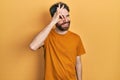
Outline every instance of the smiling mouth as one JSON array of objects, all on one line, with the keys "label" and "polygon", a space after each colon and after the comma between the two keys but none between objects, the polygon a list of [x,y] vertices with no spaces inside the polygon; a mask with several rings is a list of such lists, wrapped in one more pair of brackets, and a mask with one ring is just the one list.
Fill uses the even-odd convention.
[{"label": "smiling mouth", "polygon": [[69,22],[64,22],[66,23],[62,23],[61,25],[69,25]]},{"label": "smiling mouth", "polygon": [[63,23],[65,24],[61,24],[64,25],[68,25],[68,23]]},{"label": "smiling mouth", "polygon": [[69,27],[69,23],[65,23],[65,24],[60,25],[63,27]]}]

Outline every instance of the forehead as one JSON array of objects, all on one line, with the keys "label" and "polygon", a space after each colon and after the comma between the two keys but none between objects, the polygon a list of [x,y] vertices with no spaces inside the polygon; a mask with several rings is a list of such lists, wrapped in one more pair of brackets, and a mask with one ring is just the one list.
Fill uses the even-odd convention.
[{"label": "forehead", "polygon": [[61,12],[62,15],[69,15],[69,11],[68,13],[67,9],[63,9]]}]

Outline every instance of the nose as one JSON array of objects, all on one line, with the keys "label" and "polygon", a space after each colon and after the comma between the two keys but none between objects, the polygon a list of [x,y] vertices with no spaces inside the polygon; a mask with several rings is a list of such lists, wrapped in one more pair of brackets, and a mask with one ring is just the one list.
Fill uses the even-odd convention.
[{"label": "nose", "polygon": [[63,20],[63,22],[67,22],[68,21],[66,17],[64,17]]}]

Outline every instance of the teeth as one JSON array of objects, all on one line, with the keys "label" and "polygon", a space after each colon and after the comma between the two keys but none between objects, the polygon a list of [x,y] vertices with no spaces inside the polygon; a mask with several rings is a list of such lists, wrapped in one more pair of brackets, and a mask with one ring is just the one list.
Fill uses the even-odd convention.
[{"label": "teeth", "polygon": [[64,23],[66,24],[62,24],[65,25],[69,23]]}]

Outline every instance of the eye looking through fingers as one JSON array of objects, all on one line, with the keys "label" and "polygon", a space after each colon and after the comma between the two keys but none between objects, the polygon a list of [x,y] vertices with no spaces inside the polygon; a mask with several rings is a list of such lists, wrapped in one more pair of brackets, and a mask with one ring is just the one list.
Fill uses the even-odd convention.
[{"label": "eye looking through fingers", "polygon": [[59,16],[60,19],[63,19],[61,18],[63,17]]},{"label": "eye looking through fingers", "polygon": [[64,17],[64,15],[59,15],[59,19],[63,19]]}]

